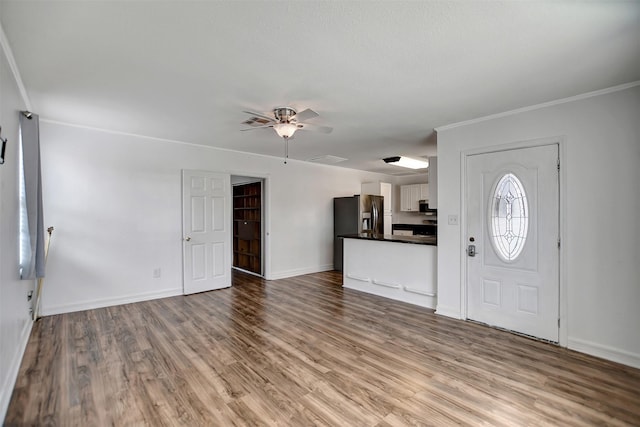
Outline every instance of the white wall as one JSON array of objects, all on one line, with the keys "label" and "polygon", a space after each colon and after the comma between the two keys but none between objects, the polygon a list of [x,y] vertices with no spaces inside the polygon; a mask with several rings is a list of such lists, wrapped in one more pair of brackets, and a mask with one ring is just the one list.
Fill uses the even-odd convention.
[{"label": "white wall", "polygon": [[562,199],[564,203],[563,284],[566,290],[565,307],[566,344],[570,348],[631,365],[640,368],[640,258],[637,247],[640,240],[640,166],[640,85],[623,88],[573,100],[465,125],[447,127],[438,131],[438,181],[440,222],[438,245],[438,313],[459,318],[464,311],[461,299],[461,265],[464,249],[461,244],[461,226],[446,225],[444,218],[452,214],[461,216],[461,153],[466,150],[558,136],[564,140],[563,172],[565,193]]},{"label": "white wall", "polygon": [[[331,166],[318,165],[290,160],[285,166],[282,159],[241,153],[77,127],[41,120],[45,226],[54,226],[55,230],[49,255],[42,308],[45,315],[178,294],[182,292],[181,168],[228,172],[237,175],[267,177],[267,202],[270,218],[267,223],[267,271],[272,279],[332,269],[333,221],[333,197],[358,194],[362,182],[374,180],[390,181],[392,177]],[[153,269],[161,268],[161,278],[153,278]]]},{"label": "white wall", "polygon": [[5,164],[0,165],[0,425],[4,418],[9,402],[26,343],[28,339],[32,323],[29,311],[31,303],[27,302],[27,293],[33,289],[33,281],[20,281],[18,273],[18,189],[18,112],[25,109],[19,91],[8,62],[3,45],[0,55],[0,116],[1,136],[8,139],[5,157]]}]

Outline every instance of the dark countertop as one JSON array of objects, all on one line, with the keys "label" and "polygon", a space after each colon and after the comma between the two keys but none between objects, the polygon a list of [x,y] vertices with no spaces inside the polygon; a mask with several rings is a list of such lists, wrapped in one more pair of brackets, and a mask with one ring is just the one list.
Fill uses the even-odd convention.
[{"label": "dark countertop", "polygon": [[393,225],[392,223],[392,228],[399,229],[406,229],[423,228],[435,225],[438,225],[436,224],[425,224],[427,223],[414,224],[398,223],[394,223]]},{"label": "dark countertop", "polygon": [[398,223],[396,224],[392,224],[392,230],[410,230],[416,232],[416,231],[422,234],[437,234],[437,223],[409,224],[402,224]]},{"label": "dark countertop", "polygon": [[437,246],[437,236],[408,236],[392,235],[384,234],[386,235],[367,233],[361,233],[359,234],[353,234],[341,235],[337,237],[348,238],[381,241],[416,244]]}]

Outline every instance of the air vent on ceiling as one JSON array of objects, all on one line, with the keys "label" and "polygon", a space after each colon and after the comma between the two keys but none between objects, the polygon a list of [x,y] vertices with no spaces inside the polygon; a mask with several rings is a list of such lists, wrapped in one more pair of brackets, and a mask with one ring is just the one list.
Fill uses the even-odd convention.
[{"label": "air vent on ceiling", "polygon": [[348,159],[340,157],[329,155],[322,155],[324,156],[320,156],[312,158],[307,160],[309,162],[321,163],[326,164],[334,164],[342,162],[348,160]]}]

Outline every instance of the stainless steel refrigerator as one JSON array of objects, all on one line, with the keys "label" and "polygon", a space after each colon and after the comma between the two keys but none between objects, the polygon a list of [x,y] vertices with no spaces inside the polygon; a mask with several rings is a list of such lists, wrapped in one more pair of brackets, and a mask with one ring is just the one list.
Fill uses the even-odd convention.
[{"label": "stainless steel refrigerator", "polygon": [[356,195],[351,197],[344,197],[334,198],[334,269],[340,271],[343,269],[343,239],[338,237],[340,235],[365,233],[378,234],[382,235],[384,232],[384,208],[384,200],[383,196],[371,195]]}]

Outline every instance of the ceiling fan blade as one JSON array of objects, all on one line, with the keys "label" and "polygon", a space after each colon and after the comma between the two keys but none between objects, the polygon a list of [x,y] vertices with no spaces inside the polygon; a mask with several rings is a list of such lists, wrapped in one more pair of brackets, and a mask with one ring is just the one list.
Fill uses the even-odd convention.
[{"label": "ceiling fan blade", "polygon": [[257,126],[249,127],[251,128],[240,129],[240,131],[246,131],[258,129],[265,128],[273,128],[273,124],[266,124],[268,125]]},{"label": "ceiling fan blade", "polygon": [[266,114],[249,111],[242,111],[247,114],[265,119],[270,121],[274,121],[275,123],[275,118],[272,116],[267,116]]},{"label": "ceiling fan blade", "polygon": [[252,127],[271,126],[273,125],[277,122],[270,120],[268,120],[264,118],[260,117],[256,117],[254,116],[242,122],[241,124]]},{"label": "ceiling fan blade", "polygon": [[294,119],[298,122],[302,122],[306,120],[314,118],[319,116],[320,115],[316,112],[310,109],[306,109],[296,114],[292,119]]},{"label": "ceiling fan blade", "polygon": [[326,126],[321,126],[312,124],[304,123],[297,123],[299,130],[305,130],[318,132],[327,133],[331,133],[333,129],[332,127]]}]

